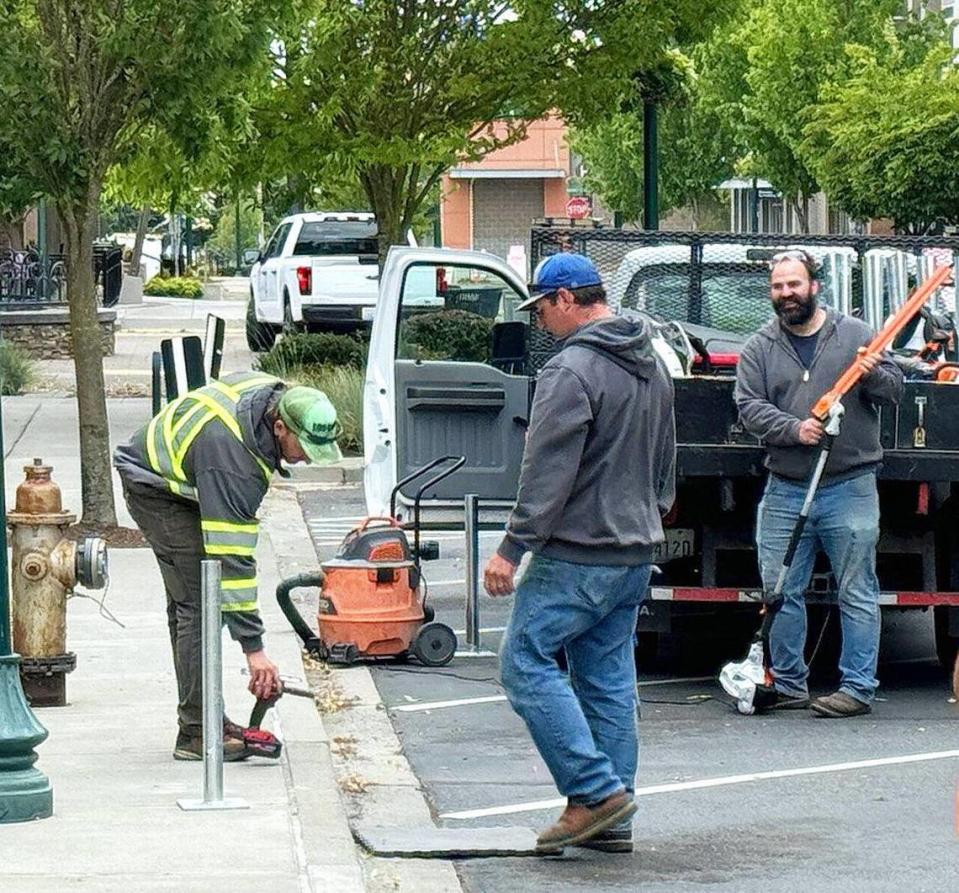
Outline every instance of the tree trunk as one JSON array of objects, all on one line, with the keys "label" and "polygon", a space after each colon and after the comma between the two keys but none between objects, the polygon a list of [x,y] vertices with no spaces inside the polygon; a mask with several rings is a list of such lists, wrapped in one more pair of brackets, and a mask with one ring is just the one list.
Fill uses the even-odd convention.
[{"label": "tree trunk", "polygon": [[151,209],[147,206],[143,206],[140,210],[131,260],[130,271],[131,276],[141,276],[142,255],[149,215]]},{"label": "tree trunk", "polygon": [[[406,198],[400,185],[405,181],[405,177],[398,176],[397,169],[386,166],[375,166],[367,170],[361,177],[364,188],[377,222],[378,232],[378,263],[381,274],[390,247],[403,241],[402,225],[403,221],[403,209]],[[398,170],[405,171],[405,167]]]},{"label": "tree trunk", "polygon": [[61,208],[67,252],[67,290],[70,312],[70,331],[73,348],[79,421],[80,455],[82,498],[82,522],[98,528],[117,526],[110,453],[109,426],[105,395],[101,337],[98,322],[96,293],[93,272],[93,242],[96,230],[98,189],[91,188],[85,202],[75,206]]}]

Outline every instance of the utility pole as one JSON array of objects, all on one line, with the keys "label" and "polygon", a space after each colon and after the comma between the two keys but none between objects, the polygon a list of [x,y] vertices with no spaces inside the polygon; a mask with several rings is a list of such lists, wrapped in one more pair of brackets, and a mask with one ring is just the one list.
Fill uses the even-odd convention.
[{"label": "utility pole", "polygon": [[241,234],[240,230],[241,224],[240,197],[240,191],[237,185],[234,192],[235,204],[235,264],[235,268],[238,272],[242,264],[241,247]]},{"label": "utility pole", "polygon": [[643,222],[645,230],[656,230],[659,226],[658,171],[658,131],[657,108],[655,102],[647,100],[644,104],[644,126],[643,130],[644,146],[644,163],[643,167],[644,183],[644,215]]},{"label": "utility pole", "polygon": [[[48,778],[33,766],[37,758],[34,748],[47,738],[48,732],[35,718],[24,696],[19,673],[20,657],[12,651],[10,596],[7,550],[7,530],[5,523],[0,525],[0,823],[12,823],[50,817],[53,811],[53,792]],[[4,475],[0,465],[0,506],[6,511]],[[0,400],[0,455],[4,454],[2,432],[2,400]]]}]

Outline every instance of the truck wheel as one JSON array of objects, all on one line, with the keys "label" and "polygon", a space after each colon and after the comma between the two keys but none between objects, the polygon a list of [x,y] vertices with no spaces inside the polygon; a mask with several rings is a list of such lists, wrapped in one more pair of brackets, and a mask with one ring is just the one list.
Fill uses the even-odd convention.
[{"label": "truck wheel", "polygon": [[937,606],[933,608],[934,620],[935,640],[937,655],[941,665],[947,673],[952,674],[956,666],[957,654],[959,654],[959,638],[949,635],[949,606]]},{"label": "truck wheel", "polygon": [[264,352],[269,350],[275,342],[276,334],[272,326],[267,323],[259,322],[255,316],[254,299],[251,293],[248,304],[246,316],[246,340],[249,349],[254,352]]},{"label": "truck wheel", "polygon": [[300,326],[293,318],[289,296],[285,294],[283,321],[282,331],[284,335],[288,335],[297,334],[300,330]]}]

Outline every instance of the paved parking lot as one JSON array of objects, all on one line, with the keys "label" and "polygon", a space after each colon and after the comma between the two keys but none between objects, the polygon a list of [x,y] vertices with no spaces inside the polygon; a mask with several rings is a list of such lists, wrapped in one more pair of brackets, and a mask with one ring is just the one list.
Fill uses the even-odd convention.
[{"label": "paved parking lot", "polygon": [[[694,890],[954,890],[959,851],[956,823],[959,764],[959,712],[934,661],[929,617],[900,614],[886,619],[881,668],[882,696],[872,717],[846,721],[821,720],[804,711],[767,718],[742,718],[725,703],[711,675],[703,676],[691,654],[642,674],[641,760],[635,854],[616,857],[572,848],[560,859],[487,859],[460,862],[457,869],[465,889],[472,891],[535,890]],[[463,657],[440,670],[384,664],[373,668],[373,677],[413,768],[422,783],[440,824],[451,826],[516,825],[542,827],[557,813],[558,795],[523,726],[502,697],[495,658]],[[329,557],[352,521],[365,514],[359,487],[303,493],[301,501],[320,558]],[[441,534],[441,560],[425,566],[437,618],[462,631],[464,612],[462,535]],[[509,602],[482,598],[483,647],[495,650],[509,611]],[[482,536],[483,559],[496,547],[497,535]]]}]

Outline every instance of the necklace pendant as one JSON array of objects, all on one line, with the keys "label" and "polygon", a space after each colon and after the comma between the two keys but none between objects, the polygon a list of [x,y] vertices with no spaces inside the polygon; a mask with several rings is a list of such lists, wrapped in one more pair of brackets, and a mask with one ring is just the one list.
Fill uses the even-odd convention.
[{"label": "necklace pendant", "polygon": [[803,382],[808,382],[809,380],[809,371],[807,368],[803,373]]}]

